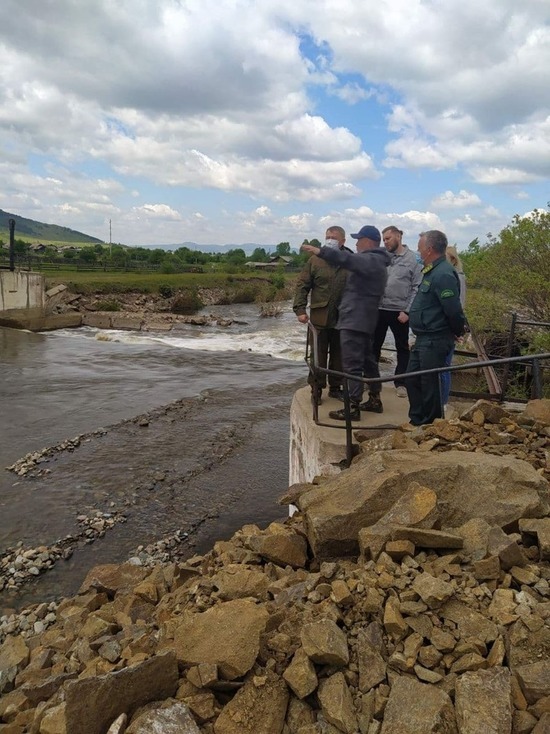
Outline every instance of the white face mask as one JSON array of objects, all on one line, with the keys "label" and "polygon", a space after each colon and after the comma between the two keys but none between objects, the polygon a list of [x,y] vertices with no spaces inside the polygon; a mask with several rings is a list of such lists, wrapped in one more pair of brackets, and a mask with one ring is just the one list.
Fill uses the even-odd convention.
[{"label": "white face mask", "polygon": [[333,248],[339,248],[340,243],[339,242],[339,241],[333,238],[327,238],[325,241],[325,246]]}]

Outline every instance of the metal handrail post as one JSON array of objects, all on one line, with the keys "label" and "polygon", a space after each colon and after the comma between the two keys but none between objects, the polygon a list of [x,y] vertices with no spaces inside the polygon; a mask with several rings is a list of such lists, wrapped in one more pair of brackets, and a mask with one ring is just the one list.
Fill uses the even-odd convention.
[{"label": "metal handrail post", "polygon": [[542,383],[540,371],[540,366],[539,361],[536,357],[532,359],[533,373],[533,383],[532,394],[536,400],[542,398]]},{"label": "metal handrail post", "polygon": [[[517,319],[517,313],[512,313],[510,329],[507,348],[507,356],[508,358],[512,357],[512,354],[514,342]],[[501,387],[502,399],[504,400],[508,384],[509,376],[509,363],[504,364],[503,377]]]}]

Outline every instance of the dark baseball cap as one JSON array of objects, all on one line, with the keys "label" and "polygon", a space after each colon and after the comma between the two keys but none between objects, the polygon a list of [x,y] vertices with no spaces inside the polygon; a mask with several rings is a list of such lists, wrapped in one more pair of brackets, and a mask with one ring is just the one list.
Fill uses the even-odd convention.
[{"label": "dark baseball cap", "polygon": [[373,241],[377,242],[381,242],[381,235],[379,230],[375,227],[371,225],[365,225],[360,229],[358,233],[349,235],[355,239],[367,238]]}]

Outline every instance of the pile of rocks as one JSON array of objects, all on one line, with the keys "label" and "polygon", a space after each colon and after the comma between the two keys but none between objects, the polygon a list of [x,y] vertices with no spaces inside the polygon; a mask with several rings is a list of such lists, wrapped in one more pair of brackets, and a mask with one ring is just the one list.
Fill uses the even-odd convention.
[{"label": "pile of rocks", "polygon": [[143,734],[158,731],[168,734],[474,734],[541,734],[550,730],[550,551],[549,482],[527,461],[481,453],[421,451],[415,446],[365,450],[350,469],[314,484],[291,488],[284,500],[296,502],[302,511],[284,524],[274,523],[264,530],[252,525],[243,527],[231,540],[217,542],[211,552],[182,563],[165,563],[149,568],[132,564],[96,567],[89,573],[76,597],[62,601],[54,612],[56,620],[43,632],[9,635],[0,648],[0,733],[5,734]]},{"label": "pile of rocks", "polygon": [[547,422],[549,417],[546,405],[547,401],[531,401],[522,413],[511,413],[497,404],[482,400],[462,413],[460,418],[452,420],[436,420],[433,424],[412,430],[411,436],[423,450],[447,451],[452,450],[482,452],[500,456],[511,456],[528,462],[544,476],[550,480],[550,427]]}]

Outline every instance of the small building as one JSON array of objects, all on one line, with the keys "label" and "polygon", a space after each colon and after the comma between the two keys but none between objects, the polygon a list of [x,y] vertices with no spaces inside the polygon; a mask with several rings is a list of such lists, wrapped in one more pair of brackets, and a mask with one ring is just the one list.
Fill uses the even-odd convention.
[{"label": "small building", "polygon": [[287,266],[292,264],[293,258],[290,256],[274,255],[270,257],[269,264],[278,266],[279,265]]}]

